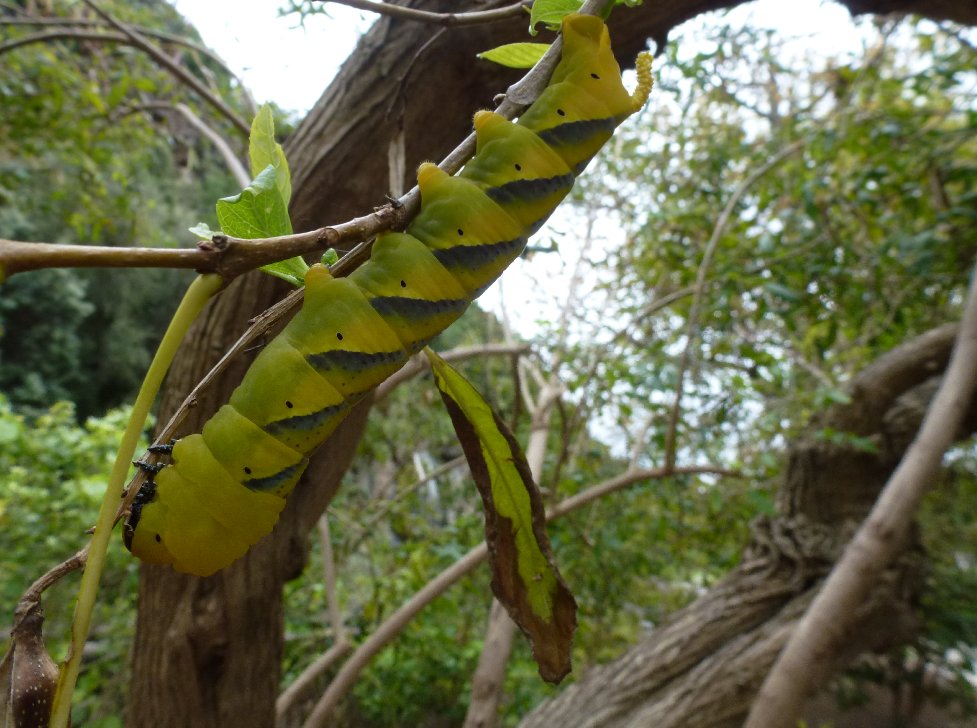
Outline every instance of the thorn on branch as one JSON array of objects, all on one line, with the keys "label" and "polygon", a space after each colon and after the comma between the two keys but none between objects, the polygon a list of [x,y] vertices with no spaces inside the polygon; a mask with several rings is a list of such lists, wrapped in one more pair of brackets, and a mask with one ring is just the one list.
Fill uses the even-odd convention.
[{"label": "thorn on branch", "polygon": [[228,236],[222,233],[216,233],[212,236],[210,241],[202,241],[197,245],[202,249],[207,250],[222,251],[227,249],[230,243]]}]

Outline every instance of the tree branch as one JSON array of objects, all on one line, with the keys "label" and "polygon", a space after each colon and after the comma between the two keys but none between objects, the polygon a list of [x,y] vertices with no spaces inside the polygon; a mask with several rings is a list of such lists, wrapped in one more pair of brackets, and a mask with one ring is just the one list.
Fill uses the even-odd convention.
[{"label": "tree branch", "polygon": [[236,182],[242,189],[247,187],[251,181],[250,175],[245,167],[226,139],[196,114],[190,107],[183,103],[177,103],[170,107],[181,114],[192,126],[212,143],[225,162],[228,169],[234,177]]},{"label": "tree branch", "polygon": [[187,269],[214,270],[220,254],[216,249],[142,248],[76,245],[15,241],[0,239],[0,282],[17,273],[47,268],[105,267],[142,268],[148,267],[157,268],[161,267]]},{"label": "tree branch", "polygon": [[[53,29],[29,34],[5,42],[0,45],[0,55],[26,45],[38,43],[45,43],[56,40],[81,40],[101,42],[118,43],[137,47],[131,37],[119,32],[101,30],[102,26],[95,21],[62,19],[57,18],[19,19],[0,18],[0,25],[41,25],[60,26]],[[129,26],[145,36],[175,44],[205,55],[219,65],[229,76],[238,79],[234,73],[218,55],[203,46],[176,35],[134,26]],[[88,26],[92,29],[70,28],[74,25]]]},{"label": "tree branch", "polygon": [[[55,244],[0,240],[0,279],[22,272],[44,268],[83,267],[157,267],[178,268],[217,273],[227,282],[240,275],[266,264],[370,238],[383,231],[401,225],[407,213],[402,206],[387,205],[367,215],[336,225],[296,234],[269,238],[244,239],[218,234],[212,240],[199,243],[196,249],[115,247]],[[345,262],[346,275],[354,268],[355,258]]]},{"label": "tree branch", "polygon": [[804,141],[798,141],[781,150],[744,179],[737,187],[720,214],[704,252],[697,274],[694,290],[694,296],[686,327],[686,344],[681,357],[676,381],[674,402],[670,414],[665,441],[665,456],[666,466],[674,464],[676,455],[677,429],[681,411],[681,404],[685,376],[690,364],[693,348],[698,335],[699,321],[708,274],[714,252],[732,217],[733,212],[746,191],[760,178],[789,156],[803,147]]},{"label": "tree branch", "polygon": [[521,0],[509,6],[492,10],[455,13],[441,13],[421,10],[374,0],[322,0],[323,4],[329,2],[392,17],[450,27],[455,27],[485,23],[506,19],[526,14],[532,4],[531,0]]},{"label": "tree branch", "polygon": [[785,728],[792,724],[805,697],[829,675],[842,648],[851,638],[854,614],[905,542],[915,513],[926,490],[936,477],[945,451],[953,441],[971,401],[977,382],[977,275],[974,271],[962,320],[946,374],[915,438],[872,509],[769,673],[752,708],[744,728]]},{"label": "tree branch", "polygon": [[[459,347],[439,354],[447,362],[458,362],[482,356],[507,355],[518,357],[527,354],[530,350],[529,344],[487,344],[467,347]],[[379,400],[389,395],[392,390],[409,379],[429,370],[430,364],[427,358],[422,352],[413,356],[406,365],[385,380],[376,388],[374,399]]]},{"label": "tree branch", "polygon": [[152,43],[143,35],[133,28],[119,21],[95,4],[94,0],[83,0],[89,7],[109,24],[131,39],[132,44],[144,51],[160,65],[187,86],[193,90],[230,122],[246,139],[250,134],[250,125],[243,119],[221,99],[204,86],[201,82]]}]

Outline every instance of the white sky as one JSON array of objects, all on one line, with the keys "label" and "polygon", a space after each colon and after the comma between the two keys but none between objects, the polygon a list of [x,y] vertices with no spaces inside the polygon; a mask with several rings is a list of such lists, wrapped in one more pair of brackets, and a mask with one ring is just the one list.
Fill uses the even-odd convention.
[{"label": "white sky", "polygon": [[279,17],[278,9],[285,5],[284,0],[250,0],[246,3],[236,0],[170,0],[172,5],[197,28],[206,44],[218,53],[252,92],[257,102],[274,101],[286,110],[306,112],[316,101],[354,47],[359,35],[373,22],[371,15],[337,5],[329,5],[329,17],[319,15],[308,18],[303,29],[297,15]]}]

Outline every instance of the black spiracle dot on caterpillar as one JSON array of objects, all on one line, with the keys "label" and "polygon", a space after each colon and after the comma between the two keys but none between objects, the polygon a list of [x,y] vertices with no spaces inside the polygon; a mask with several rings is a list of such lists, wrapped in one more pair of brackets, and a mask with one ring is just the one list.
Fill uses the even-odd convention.
[{"label": "black spiracle dot on caterpillar", "polygon": [[294,406],[293,402],[286,400],[285,403],[286,408],[292,409]]},{"label": "black spiracle dot on caterpillar", "polygon": [[556,110],[558,115],[562,117],[566,116],[566,112],[562,109],[559,108]]},{"label": "black spiracle dot on caterpillar", "polygon": [[590,75],[592,79],[596,80],[600,80],[600,76],[596,73],[591,73]]},{"label": "black spiracle dot on caterpillar", "polygon": [[457,234],[460,236],[464,236],[464,233],[463,229],[459,228],[457,230]]},{"label": "black spiracle dot on caterpillar", "polygon": [[407,284],[405,280],[401,280],[400,283],[400,284],[402,288],[406,288],[407,286]]},{"label": "black spiracle dot on caterpillar", "polygon": [[516,171],[522,171],[522,165],[518,163],[515,163],[514,166]]},{"label": "black spiracle dot on caterpillar", "polygon": [[247,475],[251,475],[252,471],[250,467],[246,466],[244,467],[244,471]]},{"label": "black spiracle dot on caterpillar", "polygon": [[336,336],[337,338],[337,340],[342,341],[343,339],[344,338],[342,333],[341,332],[337,332]]},{"label": "black spiracle dot on caterpillar", "polygon": [[162,543],[162,539],[160,534],[156,533],[158,534],[155,534],[155,541],[158,543]]}]

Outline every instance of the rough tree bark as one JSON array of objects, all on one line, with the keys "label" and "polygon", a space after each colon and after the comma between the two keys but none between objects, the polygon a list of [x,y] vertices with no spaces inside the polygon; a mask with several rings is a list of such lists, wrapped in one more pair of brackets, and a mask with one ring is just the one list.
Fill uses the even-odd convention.
[{"label": "rough tree bark", "polygon": [[[336,489],[362,430],[365,411],[359,412],[324,447],[288,506],[275,533],[229,570],[204,580],[143,567],[127,724],[133,726],[273,726],[282,644],[282,585],[303,567],[308,533]],[[472,111],[485,106],[516,77],[489,64],[473,62],[473,51],[524,38],[525,20],[440,31],[430,26],[383,18],[365,35],[339,75],[285,146],[293,173],[292,215],[296,231],[342,221],[381,203],[388,186],[386,146],[403,129],[409,171],[422,159],[438,159],[468,132]],[[197,325],[168,382],[163,418],[240,334],[248,318],[265,309],[283,291],[269,277],[246,276],[224,292]],[[616,16],[611,26],[619,56],[630,60],[649,37],[661,42],[675,25],[706,11],[738,5],[741,0],[661,0]],[[240,361],[201,399],[187,428],[198,426],[227,397],[243,373],[246,362]],[[460,9],[452,0],[421,0],[410,4],[436,10],[483,9],[507,4],[507,0],[473,2]],[[972,23],[973,3],[943,0],[938,14]],[[796,567],[787,573],[787,586],[764,580],[765,590],[796,589]],[[899,10],[906,2],[874,0],[870,11]],[[764,619],[754,615],[744,621],[760,625]],[[764,604],[785,602],[772,596]]]},{"label": "rough tree bark", "polygon": [[744,728],[791,728],[800,714],[804,700],[834,673],[834,655],[847,649],[852,642],[854,625],[850,624],[849,615],[855,615],[869,593],[873,590],[876,576],[885,572],[916,538],[914,526],[923,497],[938,481],[945,454],[958,437],[977,390],[977,281],[972,279],[949,362],[917,433],[844,552],[817,594],[766,678],[752,706]]},{"label": "rough tree bark", "polygon": [[[753,523],[753,538],[740,565],[702,597],[673,616],[619,660],[596,669],[524,718],[519,728],[560,725],[569,728],[605,728],[646,725],[662,728],[714,728],[740,726],[763,679],[825,576],[894,469],[917,430],[936,385],[935,377],[944,370],[957,327],[949,325],[932,330],[880,357],[852,382],[850,403],[830,408],[788,451],[788,462],[775,516]],[[909,548],[862,606],[845,652],[836,656],[837,667],[863,653],[884,651],[909,641],[916,627],[915,606],[922,584],[921,556]],[[813,434],[825,427],[869,438],[879,449],[874,453],[816,438]],[[977,407],[972,406],[962,436],[977,431]]]}]

